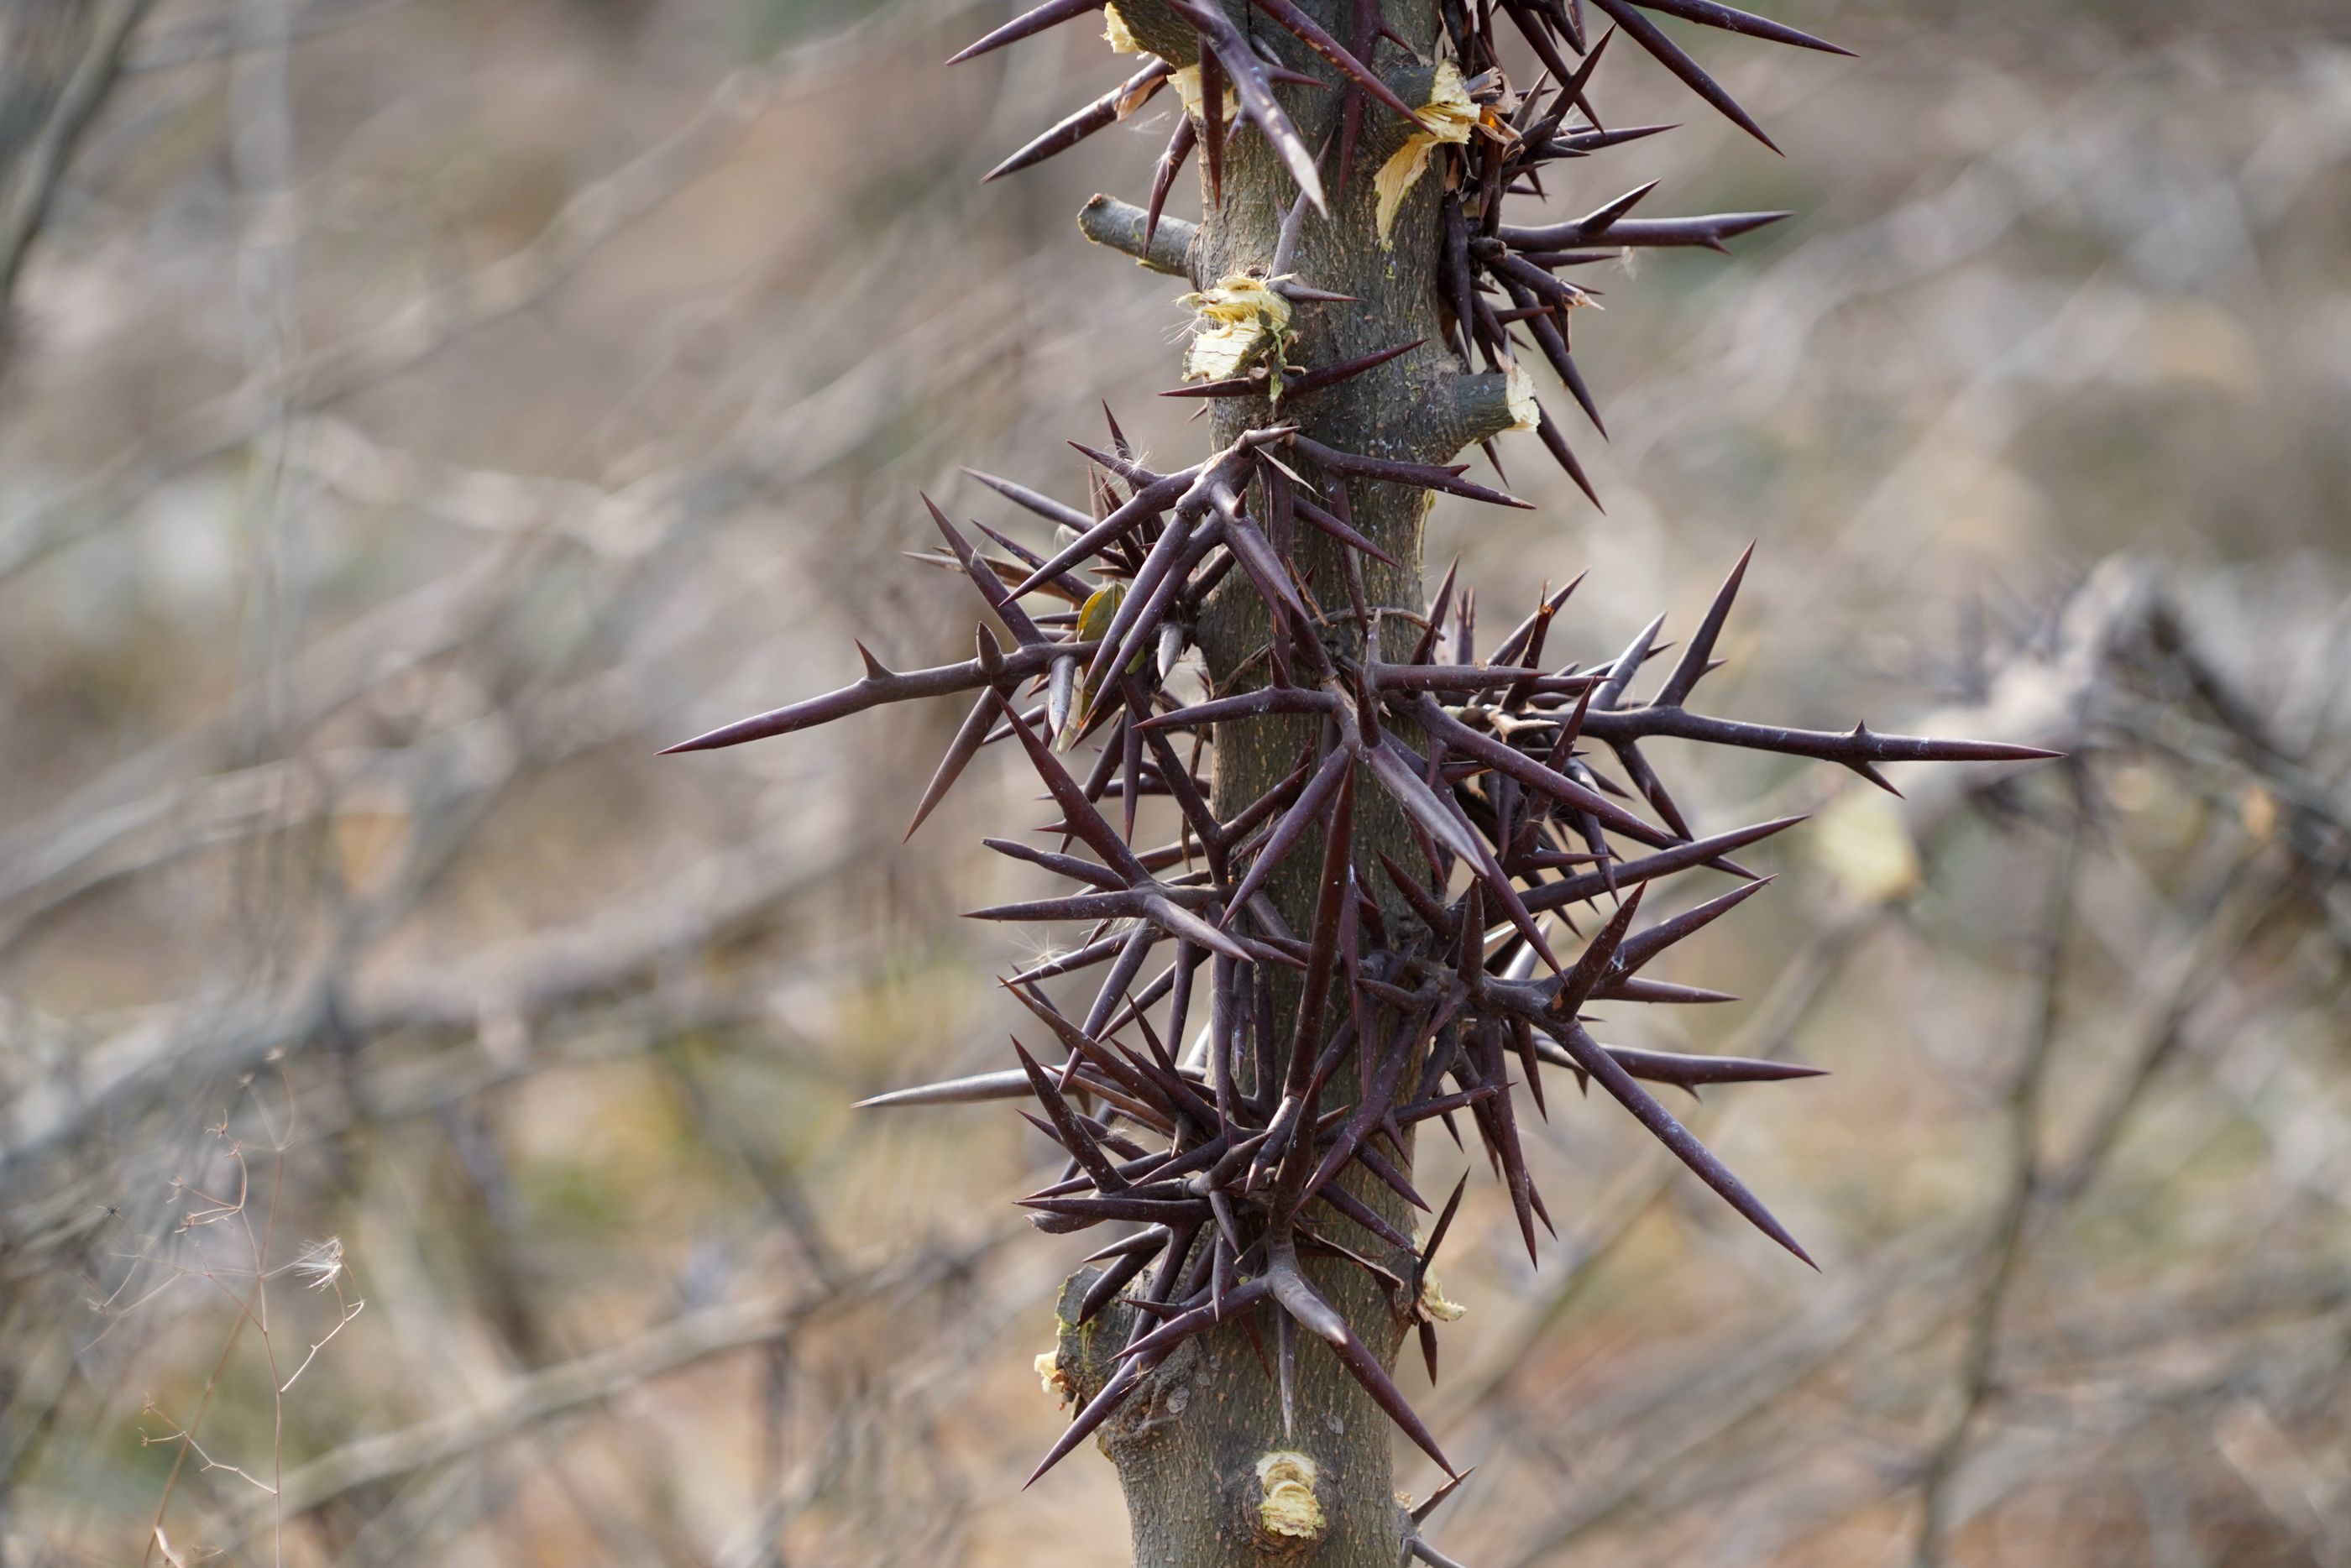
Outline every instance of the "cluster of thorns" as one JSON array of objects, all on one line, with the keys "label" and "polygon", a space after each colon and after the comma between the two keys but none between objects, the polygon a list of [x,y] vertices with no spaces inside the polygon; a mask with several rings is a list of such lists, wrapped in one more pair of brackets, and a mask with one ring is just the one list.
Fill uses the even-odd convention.
[{"label": "cluster of thorns", "polygon": [[[1453,1471],[1374,1353],[1301,1267],[1301,1256],[1344,1260],[1381,1282],[1437,1369],[1426,1276],[1463,1194],[1458,1185],[1420,1242],[1363,1198],[1373,1183],[1427,1213],[1410,1177],[1407,1128],[1469,1120],[1505,1186],[1530,1252],[1549,1218],[1520,1149],[1519,1090],[1544,1115],[1544,1067],[1600,1085],[1751,1223],[1809,1263],[1798,1242],[1645,1085],[1682,1087],[1806,1076],[1791,1064],[1607,1045],[1590,1033],[1590,1005],[1723,1002],[1724,993],[1646,976],[1649,963],[1766,885],[1732,857],[1797,817],[1698,836],[1643,751],[1667,738],[1832,761],[1890,789],[1877,765],[1890,761],[2021,760],[2051,753],[2001,744],[1760,726],[1691,711],[1747,564],[1743,556],[1646,701],[1633,689],[1667,649],[1655,620],[1605,664],[1545,664],[1552,620],[1576,586],[1539,596],[1534,609],[1481,659],[1469,602],[1447,576],[1425,615],[1374,612],[1364,593],[1362,558],[1395,563],[1353,522],[1350,485],[1395,484],[1524,506],[1446,466],[1335,451],[1287,422],[1248,431],[1203,462],[1165,472],[1141,463],[1113,420],[1108,449],[1072,442],[1092,465],[1084,511],[993,475],[975,477],[1058,529],[1059,545],[1038,551],[981,523],[986,550],[925,498],[946,550],[926,558],[966,576],[988,610],[969,660],[900,673],[872,657],[854,685],[714,731],[673,749],[705,750],[799,731],[892,702],[962,694],[972,706],[914,814],[917,828],[984,746],[1008,739],[1027,756],[1060,815],[1040,830],[1058,848],[991,837],[988,847],[1068,881],[1074,892],[974,911],[982,919],[1080,922],[1077,945],[1005,981],[1062,1051],[1044,1064],[1015,1041],[1019,1067],[880,1096],[876,1106],[1033,1097],[1036,1125],[1069,1156],[1064,1178],[1022,1200],[1044,1231],[1137,1226],[1099,1251],[1078,1322],[1123,1299],[1135,1309],[1132,1336],[1037,1473],[1066,1456],[1186,1340],[1275,1303],[1273,1371],[1290,1423],[1298,1329],[1324,1341],[1408,1437]],[[1641,191],[1571,224],[1520,229],[1500,222],[1504,195],[1537,189],[1535,168],[1649,131],[1602,130],[1583,93],[1595,60],[1573,0],[1443,5],[1453,56],[1489,102],[1505,101],[1491,17],[1510,16],[1558,86],[1520,96],[1446,182],[1441,279],[1457,354],[1500,365],[1522,327],[1590,410],[1566,348],[1565,312],[1583,294],[1553,273],[1635,244],[1714,244],[1770,214],[1639,223],[1624,216]],[[1214,1],[1165,0],[1198,32],[1204,121],[1183,120],[1155,182],[1152,223],[1183,157],[1203,143],[1215,200],[1223,84],[1320,206],[1319,167],[1271,91],[1303,78],[1270,61]],[[1366,61],[1385,33],[1377,4],[1358,0],[1353,45],[1343,47],[1286,0],[1252,2],[1342,75],[1341,169],[1369,104],[1413,116]],[[1188,698],[1169,682],[1218,589],[1260,599],[1271,635],[1218,690]],[[1313,732],[1285,777],[1256,799],[1214,809],[1203,758],[1237,727],[1279,719]],[[1627,0],[1593,3],[1738,124],[1762,132]],[[1169,71],[1165,59],[1009,161],[1022,167],[1118,119]],[[1657,878],[1703,869],[1736,878],[1730,890],[1635,931],[1644,892]],[[1645,8],[1792,44],[1830,45],[1708,0],[1644,0]],[[1348,605],[1323,605],[1297,565],[1301,527],[1337,542]],[[1392,801],[1413,846],[1405,857],[1358,854],[1365,790]],[[1297,930],[1268,895],[1269,877],[1300,856],[1315,863],[1311,921]],[[1052,0],[975,44],[965,58],[1101,6]],[[1172,800],[1182,825],[1172,843],[1137,844],[1137,805],[1147,795]],[[1290,379],[1284,405],[1405,351],[1410,345]],[[1082,1016],[1061,1012],[1041,982],[1097,969],[1102,978]],[[1594,929],[1568,962],[1552,942],[1582,905]],[[1583,475],[1547,416],[1542,439],[1580,485]],[[1061,760],[1088,740],[1100,744],[1081,774]]]}]

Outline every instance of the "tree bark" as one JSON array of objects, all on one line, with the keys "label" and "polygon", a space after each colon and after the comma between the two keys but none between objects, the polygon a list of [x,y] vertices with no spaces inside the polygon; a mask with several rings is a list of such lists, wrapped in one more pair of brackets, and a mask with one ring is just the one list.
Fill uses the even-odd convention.
[{"label": "tree bark", "polygon": [[[1259,1357],[1275,1355],[1279,1310],[1266,1305],[1252,1314],[1257,1341],[1238,1324],[1194,1338],[1155,1372],[1102,1429],[1102,1445],[1119,1470],[1128,1501],[1137,1568],[1203,1568],[1280,1562],[1325,1568],[1395,1568],[1404,1553],[1405,1521],[1393,1490],[1392,1423],[1322,1342],[1298,1335],[1294,1422],[1286,1433],[1276,1386]],[[1437,156],[1401,205],[1386,247],[1376,234],[1374,174],[1414,130],[1390,110],[1367,101],[1349,178],[1338,181],[1338,73],[1240,4],[1227,13],[1290,67],[1334,84],[1331,90],[1283,88],[1280,99],[1311,147],[1322,147],[1329,216],[1306,212],[1289,275],[1354,303],[1297,303],[1288,363],[1311,369],[1418,340],[1420,347],[1374,369],[1273,407],[1263,396],[1215,400],[1213,441],[1219,448],[1249,429],[1290,422],[1324,446],[1385,458],[1437,462],[1510,424],[1501,375],[1469,375],[1443,346],[1438,301],[1439,202],[1447,160]],[[1146,254],[1135,210],[1098,196],[1080,220],[1086,236],[1206,287],[1237,272],[1269,276],[1299,189],[1263,136],[1238,127],[1224,151],[1221,188],[1197,228],[1165,218]],[[1364,560],[1363,591],[1392,658],[1420,635],[1423,524],[1430,496],[1420,489],[1357,481],[1347,491],[1353,523],[1399,564]],[[1323,721],[1309,717],[1220,724],[1213,736],[1214,805],[1226,816],[1288,776]],[[1210,602],[1196,634],[1219,696],[1262,683],[1270,629],[1264,603],[1235,572]],[[1309,1262],[1306,1271],[1362,1340],[1393,1366],[1411,1307],[1354,1265]],[[1430,0],[1385,0],[1385,21],[1420,57],[1384,43],[1373,63],[1409,104],[1426,99],[1439,25]],[[1336,651],[1362,647],[1337,544],[1301,524],[1295,551]],[[1408,866],[1419,857],[1400,812],[1381,790],[1357,794],[1357,878],[1386,906],[1395,898],[1377,863],[1382,851]],[[1116,1305],[1081,1330],[1066,1327],[1078,1296],[1065,1293],[1060,1364],[1081,1402],[1102,1386],[1132,1320]],[[1191,31],[1154,0],[1117,0],[1122,18],[1137,38],[1180,67],[1195,64]],[[1290,857],[1267,888],[1293,930],[1311,929],[1320,832]],[[1344,1179],[1354,1195],[1408,1234],[1413,1212],[1383,1184],[1354,1172]],[[1412,1278],[1411,1260],[1353,1223],[1329,1223],[1348,1245]],[[1306,0],[1303,8],[1343,42],[1353,32],[1348,0]],[[1275,986],[1273,1038],[1287,1044],[1299,1001],[1296,981]],[[1354,1098],[1355,1074],[1342,1071],[1321,1108]]]}]

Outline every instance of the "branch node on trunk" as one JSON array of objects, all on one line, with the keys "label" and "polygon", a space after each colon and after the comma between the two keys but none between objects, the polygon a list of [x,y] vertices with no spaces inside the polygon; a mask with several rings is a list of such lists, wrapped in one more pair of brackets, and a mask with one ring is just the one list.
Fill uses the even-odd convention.
[{"label": "branch node on trunk", "polygon": [[1328,1521],[1318,1490],[1319,1469],[1311,1456],[1293,1450],[1271,1450],[1256,1460],[1255,1470],[1259,1494],[1256,1508],[1256,1530],[1268,1554],[1301,1552],[1320,1542],[1328,1532]]},{"label": "branch node on trunk", "polygon": [[1186,220],[1163,214],[1146,246],[1144,236],[1147,216],[1145,210],[1106,195],[1096,194],[1082,207],[1077,219],[1081,234],[1092,242],[1118,250],[1155,271],[1188,279],[1191,275],[1190,253],[1198,225]]},{"label": "branch node on trunk", "polygon": [[1503,370],[1458,375],[1449,380],[1449,405],[1431,410],[1434,416],[1446,421],[1443,433],[1444,456],[1507,431],[1535,430],[1540,419],[1529,375],[1513,362]]}]

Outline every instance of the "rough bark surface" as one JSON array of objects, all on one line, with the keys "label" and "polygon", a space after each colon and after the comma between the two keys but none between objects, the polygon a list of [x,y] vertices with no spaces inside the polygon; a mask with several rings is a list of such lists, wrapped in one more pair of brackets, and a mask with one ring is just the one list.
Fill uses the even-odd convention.
[{"label": "rough bark surface", "polygon": [[[1137,1568],[1198,1568],[1280,1562],[1325,1568],[1395,1568],[1404,1550],[1388,1419],[1321,1342],[1300,1335],[1294,1423],[1286,1434],[1277,1389],[1246,1329],[1234,1325],[1195,1338],[1160,1367],[1104,1428],[1102,1445],[1118,1468],[1129,1502]],[[1499,377],[1468,375],[1441,346],[1436,280],[1442,160],[1435,161],[1405,200],[1384,248],[1376,234],[1374,174],[1412,130],[1389,110],[1367,104],[1349,179],[1336,178],[1341,92],[1284,88],[1280,98],[1311,146],[1323,146],[1329,217],[1308,211],[1289,273],[1313,287],[1353,296],[1355,303],[1299,304],[1290,364],[1313,368],[1420,339],[1422,347],[1374,370],[1273,408],[1261,397],[1216,401],[1213,442],[1220,447],[1249,429],[1290,422],[1328,446],[1383,457],[1440,462],[1499,427]],[[1178,257],[1199,286],[1238,272],[1269,275],[1299,190],[1264,138],[1244,129],[1226,147],[1220,200],[1204,198],[1205,221],[1173,249],[1165,225],[1145,263],[1169,271]],[[1364,562],[1365,595],[1392,649],[1419,636],[1425,491],[1358,481],[1348,490],[1355,524],[1399,563]],[[1216,806],[1226,813],[1256,797],[1293,769],[1319,719],[1222,725],[1214,739]],[[1197,636],[1219,694],[1259,685],[1269,629],[1262,602],[1235,573],[1211,604]],[[1310,1263],[1309,1273],[1364,1340],[1393,1366],[1408,1307],[1358,1268]],[[1409,103],[1425,98],[1438,26],[1426,0],[1387,0],[1386,23],[1423,57],[1384,43],[1374,64]],[[1259,1460],[1290,1451],[1312,1460],[1320,1534],[1280,1534],[1266,1528]],[[1297,553],[1337,648],[1360,648],[1335,544],[1301,528]],[[1120,1306],[1065,1335],[1060,1362],[1083,1398],[1101,1386],[1129,1320]],[[1361,794],[1355,842],[1364,887],[1385,889],[1376,858],[1383,850],[1406,864],[1416,854],[1399,813],[1378,791]],[[1293,929],[1311,926],[1311,889],[1321,846],[1310,840],[1269,886]],[[1151,0],[1122,0],[1121,14],[1145,45],[1174,50],[1192,35]],[[1088,237],[1136,254],[1140,233],[1098,199],[1081,222]],[[1250,28],[1288,67],[1335,82],[1337,73],[1277,27]],[[1349,1178],[1351,1190],[1409,1233],[1413,1214],[1381,1183]],[[1338,1227],[1349,1244],[1410,1274],[1409,1262],[1354,1225]],[[1337,37],[1352,32],[1346,0],[1310,0],[1303,7]],[[1298,1002],[1295,986],[1276,994],[1277,1038],[1286,1040]],[[1255,1314],[1264,1355],[1274,1355],[1276,1311]],[[1353,1098],[1352,1073],[1325,1097]],[[1247,6],[1228,13],[1249,28]]]}]

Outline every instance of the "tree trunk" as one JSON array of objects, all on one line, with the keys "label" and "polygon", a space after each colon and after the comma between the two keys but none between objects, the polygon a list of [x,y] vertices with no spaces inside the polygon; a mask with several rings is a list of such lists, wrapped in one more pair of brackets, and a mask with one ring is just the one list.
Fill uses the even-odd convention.
[{"label": "tree trunk", "polygon": [[[1391,1421],[1323,1344],[1298,1335],[1294,1419],[1287,1433],[1274,1380],[1265,1371],[1283,1314],[1269,1304],[1238,1324],[1195,1337],[1154,1373],[1103,1428],[1102,1445],[1118,1469],[1128,1499],[1137,1568],[1195,1568],[1279,1562],[1326,1568],[1395,1568],[1404,1550],[1404,1517],[1394,1494]],[[1297,304],[1289,364],[1312,369],[1418,340],[1420,347],[1371,371],[1272,407],[1263,396],[1216,400],[1213,442],[1220,448],[1248,430],[1290,423],[1326,446],[1379,457],[1437,462],[1510,424],[1502,375],[1467,373],[1443,347],[1437,275],[1445,160],[1434,159],[1395,214],[1389,247],[1376,234],[1374,174],[1412,131],[1394,112],[1367,103],[1349,177],[1337,179],[1341,91],[1284,88],[1281,100],[1311,147],[1321,147],[1329,216],[1307,211],[1289,273],[1301,282],[1358,302]],[[1220,187],[1197,231],[1165,219],[1146,256],[1135,210],[1098,197],[1081,220],[1087,235],[1207,287],[1238,272],[1269,275],[1299,188],[1263,136],[1239,128],[1225,149]],[[1395,658],[1420,634],[1422,538],[1427,491],[1357,480],[1347,490],[1354,524],[1399,564],[1363,561],[1364,596]],[[1323,721],[1314,717],[1220,724],[1213,737],[1215,805],[1227,817],[1287,776]],[[1270,626],[1264,603],[1237,571],[1218,589],[1196,634],[1218,695],[1262,684]],[[1392,1366],[1408,1323],[1401,1308],[1364,1270],[1331,1260],[1305,1266],[1361,1340]],[[1374,64],[1408,104],[1426,99],[1439,22],[1430,0],[1386,0],[1386,22],[1423,59],[1385,43]],[[1338,544],[1301,526],[1294,558],[1329,618],[1333,650],[1360,649]],[[1361,885],[1393,896],[1377,864],[1382,851],[1408,865],[1417,855],[1400,812],[1382,791],[1359,795],[1354,841]],[[1101,1386],[1133,1320],[1117,1306],[1064,1336],[1060,1361],[1082,1401]],[[1311,927],[1320,831],[1268,883],[1275,904],[1294,930]],[[1192,32],[1152,0],[1118,0],[1120,16],[1139,40],[1185,67]],[[1280,29],[1260,25],[1252,30],[1289,67],[1337,83],[1337,74]],[[1343,1179],[1354,1195],[1409,1234],[1413,1214],[1388,1188],[1353,1170]],[[1338,1226],[1348,1245],[1412,1278],[1411,1260],[1358,1226]],[[1302,8],[1343,41],[1354,30],[1348,0],[1308,0]],[[1299,1001],[1296,981],[1275,986],[1273,1040],[1290,1041]],[[1325,1092],[1323,1109],[1356,1096],[1356,1075],[1347,1070]],[[1249,26],[1246,6],[1227,7],[1237,26]]]}]

